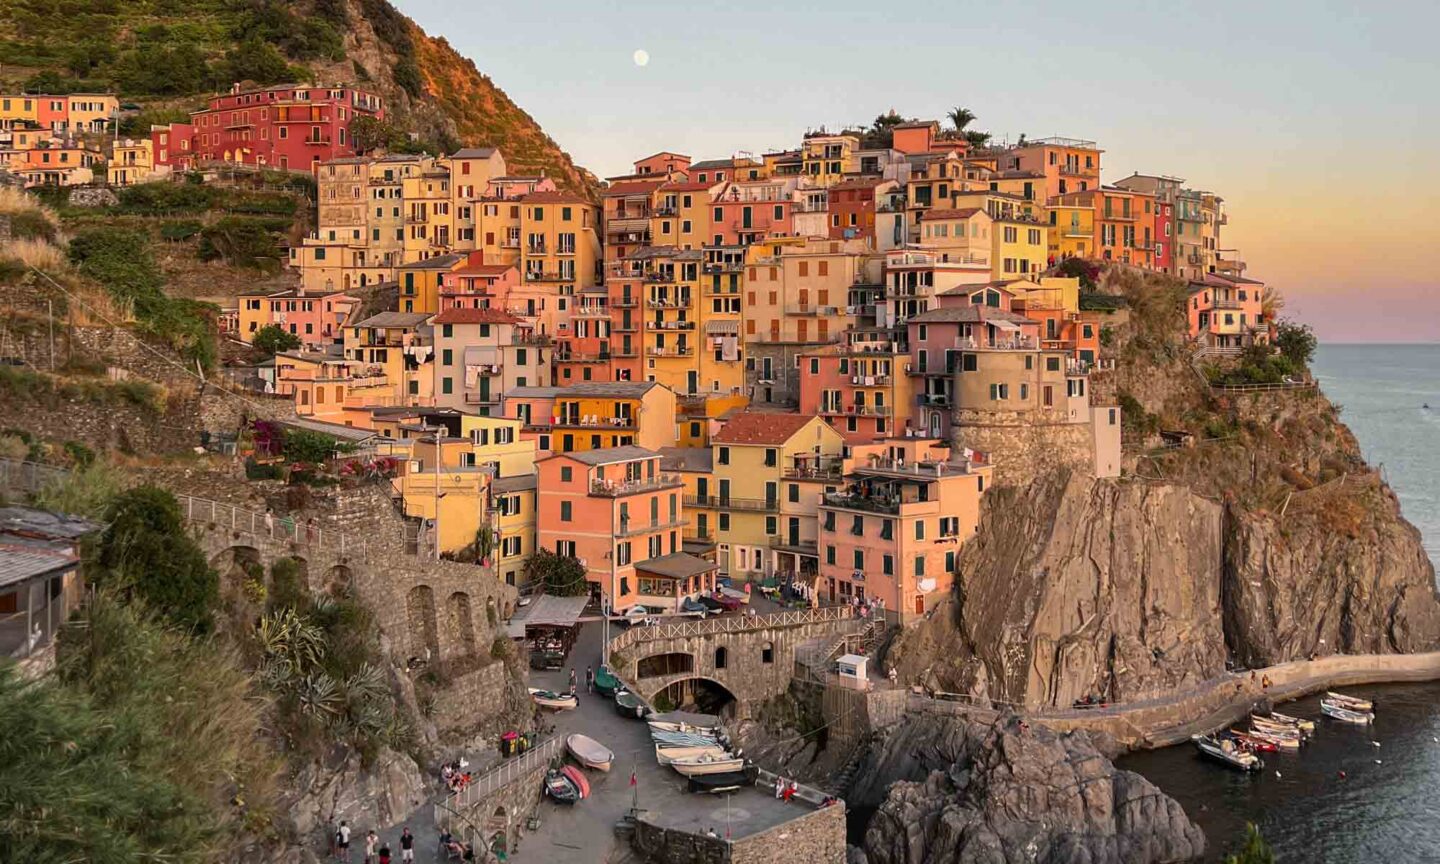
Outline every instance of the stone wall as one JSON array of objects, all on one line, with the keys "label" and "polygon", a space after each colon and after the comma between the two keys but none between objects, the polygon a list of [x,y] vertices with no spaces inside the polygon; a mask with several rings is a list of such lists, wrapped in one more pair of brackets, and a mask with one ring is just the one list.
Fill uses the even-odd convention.
[{"label": "stone wall", "polygon": [[[190,394],[173,391],[167,392],[163,411],[132,403],[118,396],[69,398],[57,395],[49,398],[0,388],[0,419],[0,426],[18,425],[39,438],[59,442],[76,440],[96,450],[111,450],[139,454],[172,452],[190,448],[200,443],[194,426],[195,402]],[[94,382],[96,394],[110,383],[102,379]]]},{"label": "stone wall", "polygon": [[[746,364],[746,390],[753,402],[762,405],[773,405],[798,406],[799,388],[799,376],[795,359],[801,353],[815,350],[829,343],[783,343],[746,341],[745,346],[747,359]],[[762,379],[773,383],[761,383],[765,360],[768,356],[772,361],[772,379]]]},{"label": "stone wall", "polygon": [[729,860],[729,844],[723,839],[657,826],[641,818],[636,823],[632,845],[641,855],[644,860],[653,864],[723,864]]},{"label": "stone wall", "polygon": [[1095,474],[1095,447],[1092,426],[1088,423],[1069,422],[1062,413],[1046,416],[1036,412],[981,411],[957,408],[952,415],[952,445],[957,448],[970,448],[986,454],[994,466],[996,484],[1022,484],[1057,469],[1070,468],[1090,476]]},{"label": "stone wall", "polygon": [[846,857],[846,810],[842,803],[820,808],[768,830],[742,838],[731,844],[729,861],[733,864],[791,864],[798,861],[807,864],[844,864]]}]

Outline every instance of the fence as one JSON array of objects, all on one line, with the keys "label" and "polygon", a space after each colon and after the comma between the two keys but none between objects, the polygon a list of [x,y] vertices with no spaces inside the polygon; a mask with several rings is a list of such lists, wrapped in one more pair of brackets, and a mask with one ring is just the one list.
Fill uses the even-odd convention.
[{"label": "fence", "polygon": [[559,755],[561,743],[559,738],[551,737],[521,756],[508,760],[476,778],[463,789],[434,805],[433,812],[436,827],[442,827],[449,823],[447,816],[458,816],[464,820],[463,811],[474,806],[490,795],[508,786],[515,781],[546,766]]},{"label": "fence", "polygon": [[1317,387],[1317,381],[1302,381],[1300,382],[1287,382],[1235,385],[1211,385],[1211,390],[1220,393],[1238,393],[1284,391],[1295,390],[1309,390]]},{"label": "fence", "polygon": [[27,493],[37,492],[54,482],[62,479],[69,473],[66,469],[29,461],[0,459],[0,488]]},{"label": "fence", "polygon": [[779,627],[799,626],[809,624],[850,620],[856,616],[856,610],[849,606],[832,606],[805,610],[787,611],[762,615],[735,615],[634,627],[615,637],[610,644],[610,652],[617,652],[639,642],[727,633],[751,632]]}]

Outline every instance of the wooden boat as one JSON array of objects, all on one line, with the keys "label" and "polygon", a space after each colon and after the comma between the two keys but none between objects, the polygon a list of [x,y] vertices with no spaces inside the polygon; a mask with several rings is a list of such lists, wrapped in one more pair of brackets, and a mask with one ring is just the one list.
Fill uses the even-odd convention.
[{"label": "wooden boat", "polygon": [[1369,712],[1374,710],[1374,703],[1370,700],[1350,696],[1332,691],[1327,691],[1325,695],[1328,700],[1337,703],[1339,707],[1358,712]]},{"label": "wooden boat", "polygon": [[1337,702],[1327,699],[1321,701],[1321,710],[1324,715],[1343,722],[1359,725],[1367,725],[1373,721],[1373,714],[1369,712],[1350,709]]},{"label": "wooden boat", "polygon": [[657,761],[660,765],[669,765],[677,760],[698,758],[702,756],[717,757],[729,757],[729,751],[719,745],[699,746],[686,746],[664,747],[656,744],[655,750]]},{"label": "wooden boat", "polygon": [[614,700],[617,713],[623,716],[638,719],[645,717],[650,712],[644,702],[636,695],[628,691],[623,690],[615,694]]},{"label": "wooden boat", "polygon": [[1214,760],[1241,771],[1259,771],[1263,766],[1261,760],[1253,754],[1236,747],[1233,742],[1219,740],[1211,736],[1195,735],[1192,740],[1202,754]]},{"label": "wooden boat", "polygon": [[578,705],[578,698],[572,693],[562,693],[534,688],[530,688],[529,692],[533,701],[540,707],[552,710],[574,710]]},{"label": "wooden boat", "polygon": [[653,743],[667,745],[712,745],[717,744],[724,745],[729,743],[728,737],[722,733],[684,732],[660,732],[652,731],[651,735]]},{"label": "wooden boat", "polygon": [[745,786],[754,785],[759,770],[753,765],[744,767],[741,771],[689,776],[687,784],[688,791],[695,793],[717,794],[733,792]]},{"label": "wooden boat", "polygon": [[547,772],[544,782],[544,793],[558,803],[573,805],[581,797],[579,787],[567,776],[560,771],[552,770]]},{"label": "wooden boat", "polygon": [[690,758],[672,760],[669,765],[682,775],[689,777],[701,775],[718,774],[741,771],[745,765],[743,757],[726,755],[706,754]]},{"label": "wooden boat", "polygon": [[579,791],[579,795],[581,799],[590,797],[590,785],[582,770],[572,765],[566,765],[560,769],[561,773],[574,783]]},{"label": "wooden boat", "polygon": [[1231,728],[1228,733],[1223,733],[1217,737],[1228,737],[1252,752],[1276,752],[1279,748],[1274,742],[1241,730]]},{"label": "wooden boat", "polygon": [[1269,716],[1273,720],[1295,726],[1303,732],[1313,734],[1316,728],[1316,724],[1313,720],[1306,718],[1302,718],[1271,711]]},{"label": "wooden boat", "polygon": [[1252,717],[1252,729],[1277,737],[1292,738],[1298,742],[1302,742],[1306,736],[1296,727],[1261,718]]},{"label": "wooden boat", "polygon": [[623,687],[619,679],[614,676],[606,665],[601,665],[596,672],[593,685],[596,692],[603,696],[611,697]]},{"label": "wooden boat", "polygon": [[718,724],[711,726],[699,725],[681,721],[673,721],[652,718],[647,721],[651,733],[715,734],[720,728]]},{"label": "wooden boat", "polygon": [[1270,730],[1253,727],[1248,734],[1256,739],[1270,743],[1280,750],[1293,751],[1299,751],[1301,744],[1301,738],[1297,735],[1287,735]]},{"label": "wooden boat", "polygon": [[594,739],[582,734],[577,733],[567,736],[566,740],[567,750],[584,766],[602,771],[609,771],[614,759],[614,753]]}]

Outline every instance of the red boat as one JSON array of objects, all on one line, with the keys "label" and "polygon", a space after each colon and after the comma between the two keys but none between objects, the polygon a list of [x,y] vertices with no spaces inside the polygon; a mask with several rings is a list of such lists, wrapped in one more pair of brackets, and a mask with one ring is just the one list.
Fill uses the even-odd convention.
[{"label": "red boat", "polygon": [[566,777],[575,785],[579,792],[579,796],[582,800],[589,797],[590,793],[590,786],[583,772],[577,767],[573,765],[567,765],[561,769],[561,773]]},{"label": "red boat", "polygon": [[1252,752],[1276,752],[1278,749],[1275,743],[1261,739],[1240,730],[1231,729],[1228,736],[1246,749]]}]

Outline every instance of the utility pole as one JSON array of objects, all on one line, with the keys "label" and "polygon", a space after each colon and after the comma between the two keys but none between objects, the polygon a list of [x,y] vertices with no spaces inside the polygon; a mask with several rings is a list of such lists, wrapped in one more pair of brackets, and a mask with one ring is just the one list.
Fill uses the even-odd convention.
[{"label": "utility pole", "polygon": [[434,552],[436,562],[440,560],[441,551],[440,528],[440,501],[441,497],[439,488],[441,475],[441,440],[440,435],[443,425],[436,424],[435,431],[434,445],[435,449],[434,505],[434,519],[433,524],[434,536]]},{"label": "utility pole", "polygon": [[50,371],[53,373],[55,369],[55,353],[54,330],[53,299],[47,300],[48,334],[50,362]]}]

